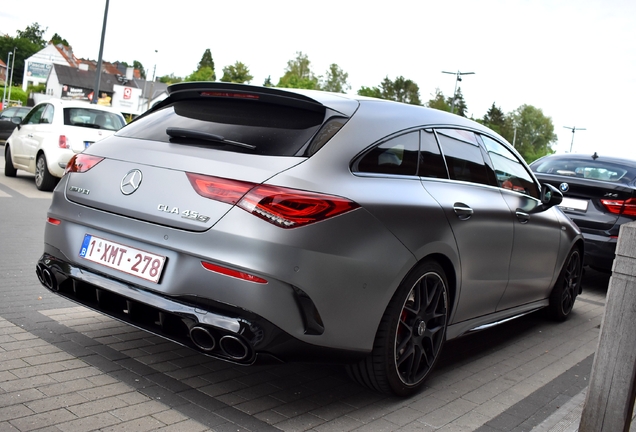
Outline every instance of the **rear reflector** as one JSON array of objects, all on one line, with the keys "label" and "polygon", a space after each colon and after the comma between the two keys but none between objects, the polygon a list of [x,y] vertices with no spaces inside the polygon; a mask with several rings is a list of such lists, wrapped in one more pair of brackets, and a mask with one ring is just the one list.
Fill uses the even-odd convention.
[{"label": "rear reflector", "polygon": [[627,200],[611,200],[601,199],[601,203],[603,204],[610,213],[616,214],[620,214],[628,216],[636,216],[636,198],[631,198]]},{"label": "rear reflector", "polygon": [[48,217],[47,220],[47,222],[53,225],[59,225],[61,224],[61,220],[50,217]]},{"label": "rear reflector", "polygon": [[69,172],[83,173],[89,170],[105,158],[80,153],[73,155],[67,164],[65,171],[65,174]]},{"label": "rear reflector", "polygon": [[235,270],[220,266],[207,262],[202,261],[201,263],[203,267],[207,270],[217,273],[236,278],[255,283],[267,284],[267,280],[253,275]]},{"label": "rear reflector", "polygon": [[236,205],[251,214],[282,228],[294,228],[325,220],[358,208],[358,204],[345,198],[335,196],[281,187],[276,186],[264,185],[190,173],[186,174],[196,192],[204,197],[229,204]]}]

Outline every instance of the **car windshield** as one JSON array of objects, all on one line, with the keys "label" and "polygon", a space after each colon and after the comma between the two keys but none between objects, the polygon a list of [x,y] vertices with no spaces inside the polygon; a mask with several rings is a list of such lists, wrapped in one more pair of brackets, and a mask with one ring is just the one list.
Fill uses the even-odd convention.
[{"label": "car windshield", "polygon": [[605,181],[626,184],[630,184],[636,177],[636,168],[627,164],[623,165],[619,163],[592,159],[588,160],[547,158],[544,162],[539,161],[538,165],[533,165],[533,169],[538,173],[552,174]]},{"label": "car windshield", "polygon": [[117,114],[99,110],[81,107],[83,108],[64,108],[64,124],[66,125],[109,130],[116,131],[122,128],[125,124],[123,118]]}]

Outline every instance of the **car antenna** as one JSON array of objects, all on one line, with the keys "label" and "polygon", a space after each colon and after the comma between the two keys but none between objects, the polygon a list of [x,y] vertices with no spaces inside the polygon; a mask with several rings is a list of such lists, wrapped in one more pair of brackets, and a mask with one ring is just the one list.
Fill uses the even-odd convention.
[{"label": "car antenna", "polygon": [[598,152],[594,152],[593,156],[592,154],[592,159],[595,160],[599,158],[599,157],[597,153]]}]

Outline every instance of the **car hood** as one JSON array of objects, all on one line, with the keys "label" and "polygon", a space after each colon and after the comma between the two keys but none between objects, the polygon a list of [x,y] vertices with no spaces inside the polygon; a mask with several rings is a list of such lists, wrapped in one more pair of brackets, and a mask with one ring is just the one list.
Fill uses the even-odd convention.
[{"label": "car hood", "polygon": [[302,157],[255,156],[209,149],[202,151],[200,147],[191,146],[158,144],[152,141],[113,136],[90,147],[85,153],[105,158],[85,173],[66,173],[66,182],[61,183],[68,200],[75,203],[119,215],[175,228],[201,232],[210,228],[231,209],[233,205],[205,198],[196,192],[185,173],[193,173],[259,184],[275,175],[305,161]]}]

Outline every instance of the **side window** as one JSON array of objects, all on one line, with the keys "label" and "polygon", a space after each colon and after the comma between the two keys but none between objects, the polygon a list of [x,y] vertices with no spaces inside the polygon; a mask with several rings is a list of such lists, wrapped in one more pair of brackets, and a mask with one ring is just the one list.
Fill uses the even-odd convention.
[{"label": "side window", "polygon": [[42,105],[32,110],[24,119],[22,123],[25,124],[38,124],[46,107],[47,107],[47,103]]},{"label": "side window", "polygon": [[437,129],[437,133],[447,166],[450,177],[453,180],[465,181],[475,183],[490,185],[487,166],[485,164],[480,147],[475,137],[474,133],[462,130],[444,129]]},{"label": "side window", "polygon": [[532,196],[539,199],[539,192],[538,187],[525,167],[512,152],[500,143],[486,136],[481,136],[490,158],[494,167],[499,187]]},{"label": "side window", "polygon": [[47,105],[45,110],[39,122],[40,123],[49,124],[53,122],[54,107],[51,105]]},{"label": "side window", "polygon": [[363,155],[354,165],[354,170],[360,172],[388,174],[407,175],[415,176],[417,172],[419,144],[419,132],[412,132],[391,139],[375,147],[371,150]]},{"label": "side window", "polygon": [[448,179],[448,172],[435,137],[435,134],[431,131],[422,130],[420,133],[420,159],[418,175],[422,177]]}]

